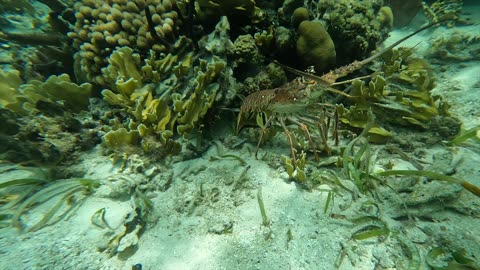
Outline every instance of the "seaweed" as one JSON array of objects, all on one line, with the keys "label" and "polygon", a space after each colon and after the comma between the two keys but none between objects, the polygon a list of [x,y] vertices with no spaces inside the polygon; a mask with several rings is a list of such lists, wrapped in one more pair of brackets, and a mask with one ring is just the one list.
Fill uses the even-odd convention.
[{"label": "seaweed", "polygon": [[[33,172],[31,176],[15,178],[0,183],[0,189],[3,199],[0,207],[1,227],[6,227],[11,226],[19,229],[20,231],[31,232],[39,230],[46,226],[55,224],[62,220],[72,213],[84,202],[88,195],[99,185],[98,181],[84,178],[77,178],[54,180],[38,168],[28,168],[17,166],[13,166],[10,171],[27,171]],[[28,215],[30,220],[32,220],[31,216],[35,216],[34,222],[27,222],[22,218]],[[8,172],[8,170],[3,170],[2,174]]]},{"label": "seaweed", "polygon": [[480,142],[480,125],[467,130],[462,132],[453,139],[447,143],[450,147],[451,146],[459,145],[470,139],[474,139],[476,142]]},{"label": "seaweed", "polygon": [[[95,180],[82,178],[69,179],[57,180],[49,184],[19,204],[12,218],[12,226],[17,228],[21,231],[26,230],[27,232],[36,231],[48,225],[52,225],[60,221],[77,208],[83,203],[86,197],[82,196],[78,198],[75,198],[75,194],[82,191],[84,195],[89,193],[100,184]],[[45,203],[54,199],[57,200],[53,206],[39,221],[28,227],[21,221],[21,217]],[[66,208],[62,213],[57,213],[64,204],[67,204]],[[54,214],[58,214],[57,218],[53,220]]]},{"label": "seaweed", "polygon": [[[368,119],[365,127],[361,134],[348,143],[344,150],[343,149],[342,160],[343,166],[342,171],[346,178],[351,180],[355,185],[360,193],[372,192],[376,185],[374,180],[381,181],[370,172],[371,168],[370,167],[372,160],[372,155],[369,143],[368,144],[367,134],[374,125],[374,116],[370,109],[368,112]],[[360,144],[359,148],[355,150],[356,144]],[[355,199],[355,194],[353,194]]]},{"label": "seaweed", "polygon": [[427,264],[434,270],[443,270],[466,269],[476,270],[480,269],[480,265],[477,264],[474,259],[468,257],[466,250],[462,248],[454,251],[450,252],[441,247],[433,247],[428,253],[426,259]]},{"label": "seaweed", "polygon": [[306,153],[302,151],[295,163],[295,161],[285,156],[282,156],[285,165],[286,171],[289,177],[290,178],[300,183],[305,183],[306,179],[305,169],[306,163]]},{"label": "seaweed", "polygon": [[335,171],[331,170],[326,170],[325,172],[319,175],[319,176],[325,185],[326,183],[330,188],[330,190],[325,190],[327,191],[327,197],[325,201],[324,212],[325,215],[330,207],[332,210],[335,200],[335,195],[341,194],[340,193],[340,189],[341,189],[347,192],[354,198],[355,198],[355,192],[347,187],[341,182],[339,177],[338,176]]},{"label": "seaweed", "polygon": [[396,237],[407,251],[410,258],[409,265],[407,269],[421,269],[421,256],[418,247],[415,245],[408,239],[406,237],[403,233],[396,233]]},{"label": "seaweed", "polygon": [[263,200],[262,191],[261,187],[259,187],[257,193],[257,199],[259,206],[260,211],[262,218],[262,225],[266,227],[267,227],[270,225],[270,221],[267,216]]},{"label": "seaweed", "polygon": [[390,230],[385,222],[376,217],[371,217],[367,216],[367,217],[358,218],[353,220],[354,223],[358,223],[359,224],[355,227],[351,236],[351,239],[359,241],[369,239],[375,237],[386,237],[390,234]]},{"label": "seaweed", "polygon": [[223,154],[221,155],[215,156],[211,156],[210,159],[210,161],[223,160],[236,160],[243,166],[247,165],[247,163],[245,160],[238,156],[233,154]]},{"label": "seaweed", "polygon": [[419,177],[421,176],[436,180],[443,181],[453,184],[459,184],[466,190],[478,197],[480,197],[480,187],[474,185],[462,179],[430,171],[424,170],[392,170],[386,171],[376,173],[377,176],[387,176],[396,175],[411,176],[415,176]]}]

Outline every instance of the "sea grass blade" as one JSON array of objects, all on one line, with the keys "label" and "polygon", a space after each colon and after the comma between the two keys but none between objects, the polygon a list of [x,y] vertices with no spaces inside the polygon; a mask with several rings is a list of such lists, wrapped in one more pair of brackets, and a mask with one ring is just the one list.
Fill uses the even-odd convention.
[{"label": "sea grass blade", "polygon": [[[75,193],[80,191],[85,187],[79,186],[75,188],[74,188],[66,193],[60,198],[58,200],[55,204],[43,217],[43,218],[27,230],[27,232],[33,232],[38,230],[44,227],[47,223],[61,207],[66,201],[67,199]],[[72,208],[76,205],[73,205],[67,209],[66,212],[68,212],[70,208]],[[51,224],[54,224],[60,220],[61,219],[57,219],[56,221]]]},{"label": "sea grass blade", "polygon": [[47,181],[42,179],[32,178],[22,178],[20,179],[16,179],[0,183],[0,189],[3,188],[9,187],[11,186],[24,185],[41,184],[49,182]]},{"label": "sea grass blade", "polygon": [[414,171],[416,170],[392,170],[388,171],[378,172],[377,175],[380,176],[402,175],[407,176],[421,176],[430,178],[451,183],[455,183],[460,184],[468,191],[477,196],[480,197],[480,187],[474,185],[464,180],[454,177],[430,171],[422,170]]}]

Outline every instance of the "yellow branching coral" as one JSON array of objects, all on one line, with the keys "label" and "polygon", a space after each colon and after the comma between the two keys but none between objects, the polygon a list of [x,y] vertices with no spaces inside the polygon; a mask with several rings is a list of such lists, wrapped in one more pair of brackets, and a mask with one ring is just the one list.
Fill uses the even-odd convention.
[{"label": "yellow branching coral", "polygon": [[8,109],[16,113],[24,115],[38,113],[37,104],[39,101],[58,105],[67,111],[78,112],[88,107],[89,102],[89,98],[91,94],[91,85],[87,83],[80,85],[74,84],[66,73],[58,76],[52,75],[44,82],[36,80],[32,80],[25,84],[23,84],[18,71],[4,73],[0,72],[0,79],[2,79],[0,85],[0,103],[1,107]]},{"label": "yellow branching coral", "polygon": [[187,138],[189,132],[193,129],[198,120],[204,116],[212,105],[219,87],[218,83],[213,83],[219,73],[225,66],[225,62],[222,61],[215,57],[214,58],[211,63],[207,65],[207,61],[201,61],[200,65],[194,68],[196,74],[193,88],[193,92],[187,100],[182,100],[180,95],[173,96],[174,104],[174,110],[178,115],[177,123],[178,122],[177,132]]},{"label": "yellow branching coral", "polygon": [[[105,145],[110,148],[117,148],[122,144],[108,143],[118,137],[125,138],[130,138],[132,134],[137,134],[142,148],[146,151],[150,151],[159,143],[164,149],[179,152],[179,144],[175,139],[175,135],[180,135],[187,139],[189,133],[197,126],[199,121],[211,107],[215,99],[219,86],[216,79],[225,66],[225,61],[213,56],[211,60],[196,60],[194,68],[192,53],[167,54],[160,58],[156,58],[152,53],[142,64],[138,54],[128,47],[122,47],[113,52],[109,60],[109,66],[104,69],[105,81],[111,87],[102,91],[105,101],[110,104],[119,106],[128,114],[128,118],[118,127],[113,127],[105,141]],[[137,140],[121,140],[122,143],[135,143]],[[167,151],[163,151],[162,154],[172,154]],[[156,141],[152,140],[155,136]]]},{"label": "yellow branching coral", "polygon": [[18,94],[17,89],[23,82],[20,76],[20,72],[16,70],[9,71],[0,71],[0,106],[3,108],[7,106],[11,106],[17,102],[17,96]]}]

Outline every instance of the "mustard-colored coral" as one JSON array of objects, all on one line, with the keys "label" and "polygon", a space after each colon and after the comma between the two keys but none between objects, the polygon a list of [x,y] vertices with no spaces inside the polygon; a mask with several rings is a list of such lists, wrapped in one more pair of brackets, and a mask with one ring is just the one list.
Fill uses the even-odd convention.
[{"label": "mustard-colored coral", "polygon": [[174,103],[174,111],[177,112],[177,121],[178,123],[177,132],[187,138],[189,132],[194,128],[199,119],[203,117],[207,112],[208,109],[212,107],[217,92],[219,88],[219,84],[214,82],[220,71],[225,67],[225,63],[214,56],[212,63],[207,64],[207,61],[202,61],[195,69],[196,77],[193,86],[193,92],[187,100],[182,100],[180,95],[176,95],[173,97]]},{"label": "mustard-colored coral", "polygon": [[[119,137],[126,138],[125,134],[137,134],[144,151],[154,151],[159,147],[176,152],[180,149],[179,144],[176,140],[180,135],[187,139],[189,133],[196,127],[201,119],[211,107],[215,99],[219,86],[216,79],[225,66],[225,61],[213,56],[211,60],[198,60],[194,64],[191,53],[185,52],[177,54],[168,54],[160,58],[155,57],[153,53],[144,62],[140,62],[140,56],[129,47],[122,47],[113,52],[109,60],[109,66],[104,68],[105,80],[110,88],[102,91],[105,100],[108,104],[119,106],[129,116],[118,126],[114,126],[109,133],[112,139],[105,138],[105,145],[110,148],[118,148],[119,144],[107,142]],[[175,46],[183,46],[182,39]],[[121,142],[135,142],[135,140],[122,140]],[[167,150],[161,154],[173,154]]]},{"label": "mustard-colored coral", "polygon": [[2,79],[0,85],[0,103],[1,107],[8,109],[16,113],[24,115],[38,113],[37,102],[44,102],[57,105],[66,111],[77,112],[87,108],[89,103],[89,98],[91,94],[91,85],[87,83],[80,85],[74,84],[66,73],[58,76],[52,75],[44,82],[36,80],[32,80],[27,83],[23,84],[18,71],[12,71],[10,72],[0,72],[0,79]]},{"label": "mustard-colored coral", "polygon": [[3,108],[9,105],[13,104],[17,102],[17,96],[18,94],[17,89],[23,82],[20,76],[20,72],[16,70],[9,71],[0,71],[0,106]]},{"label": "mustard-colored coral", "polygon": [[124,128],[120,128],[120,129],[112,131],[106,133],[103,139],[104,142],[107,147],[112,149],[124,147],[129,147],[136,144],[138,140],[139,136],[138,132],[136,131],[128,131]]}]

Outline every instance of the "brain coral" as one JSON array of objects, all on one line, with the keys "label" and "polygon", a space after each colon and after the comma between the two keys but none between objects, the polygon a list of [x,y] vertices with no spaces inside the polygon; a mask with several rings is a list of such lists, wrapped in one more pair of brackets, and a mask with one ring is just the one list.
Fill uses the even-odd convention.
[{"label": "brain coral", "polygon": [[[129,46],[145,56],[151,49],[156,52],[165,52],[170,43],[175,41],[180,24],[179,14],[175,10],[176,0],[137,0],[133,1],[123,0],[81,0],[74,4],[76,21],[73,30],[67,34],[73,41],[73,47],[79,51],[76,55],[77,70],[79,67],[82,73],[86,73],[86,79],[100,84],[104,84],[103,78],[100,76],[102,67],[106,67],[108,57],[116,47]],[[146,9],[150,10],[151,27],[147,19]]]},{"label": "brain coral", "polygon": [[298,31],[299,37],[297,41],[297,53],[306,66],[314,65],[317,71],[325,72],[326,71],[335,64],[336,57],[335,46],[329,34],[324,28],[322,23],[318,21],[304,21],[299,24]]}]

